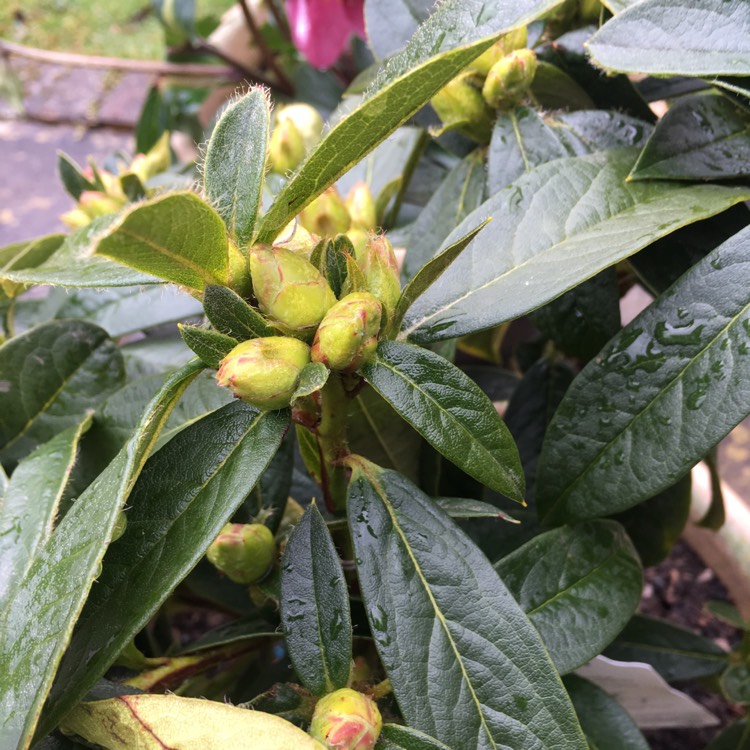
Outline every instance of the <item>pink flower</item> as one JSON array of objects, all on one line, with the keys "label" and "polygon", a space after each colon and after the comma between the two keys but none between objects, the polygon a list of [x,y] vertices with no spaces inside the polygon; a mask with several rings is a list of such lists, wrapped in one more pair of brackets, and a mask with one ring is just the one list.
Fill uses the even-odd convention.
[{"label": "pink flower", "polygon": [[319,68],[328,68],[334,64],[346,47],[352,34],[365,38],[364,15],[364,0],[287,0],[286,7],[295,46],[301,51],[312,65]]}]

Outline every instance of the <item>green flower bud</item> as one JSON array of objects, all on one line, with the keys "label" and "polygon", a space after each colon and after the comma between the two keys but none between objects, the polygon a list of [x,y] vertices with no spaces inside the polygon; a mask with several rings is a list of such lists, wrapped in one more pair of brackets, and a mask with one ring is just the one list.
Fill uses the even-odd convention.
[{"label": "green flower bud", "polygon": [[327,695],[319,700],[316,706],[309,731],[312,737],[324,743],[329,750],[373,750],[382,728],[382,719],[376,703],[362,694],[349,688],[344,688]]},{"label": "green flower bud", "polygon": [[252,292],[252,287],[249,264],[246,256],[237,246],[233,241],[229,240],[228,247],[229,287],[231,288],[241,296],[246,298],[251,296]]},{"label": "green flower bud", "polygon": [[603,9],[600,0],[580,0],[579,13],[582,21],[588,23],[595,23],[599,21]]},{"label": "green flower bud", "polygon": [[431,103],[441,120],[445,130],[455,129],[480,143],[489,143],[493,124],[493,113],[487,106],[482,95],[483,76],[475,71],[468,70],[462,73],[451,81],[432,98]]},{"label": "green flower bud", "polygon": [[299,214],[298,218],[303,227],[309,231],[321,237],[333,237],[339,234],[345,233],[350,229],[351,221],[348,209],[334,186],[325,191]]},{"label": "green flower bud", "polygon": [[385,236],[372,234],[368,239],[366,246],[359,264],[367,283],[368,291],[380,300],[387,315],[391,313],[395,307],[401,293],[399,272],[396,258],[391,244]]},{"label": "green flower bud", "polygon": [[322,117],[312,106],[302,103],[296,103],[275,110],[276,127],[285,126],[287,122],[293,124],[302,141],[305,153],[314,148],[321,139],[324,125]]},{"label": "green flower bud", "polygon": [[491,107],[496,108],[510,107],[518,103],[525,95],[532,83],[538,66],[536,55],[532,50],[523,49],[516,51],[505,57],[493,66],[486,78],[482,91],[485,100]]},{"label": "green flower bud", "polygon": [[136,175],[144,185],[152,178],[166,171],[169,167],[171,163],[170,138],[170,133],[166,130],[153,147],[145,154],[137,154],[131,163],[128,168],[128,172]]},{"label": "green flower bud", "polygon": [[360,228],[354,227],[347,232],[346,235],[352,243],[355,251],[355,258],[359,261],[363,256],[366,245],[369,238],[370,232]]},{"label": "green flower bud", "polygon": [[274,247],[282,247],[295,253],[309,260],[314,249],[320,240],[318,236],[312,234],[297,221],[293,220],[282,230],[272,243]]},{"label": "green flower bud", "polygon": [[235,524],[229,523],[224,526],[220,534],[209,547],[206,554],[209,561],[232,581],[240,584],[249,585],[261,579],[273,563],[276,548],[273,533],[264,524]]},{"label": "green flower bud", "polygon": [[276,172],[282,174],[293,171],[304,159],[306,151],[302,136],[292,120],[286,120],[276,125],[270,137],[268,156],[271,169]]},{"label": "green flower bud", "polygon": [[355,371],[374,354],[377,344],[381,321],[382,306],[378,299],[368,292],[359,292],[347,295],[330,309],[319,326],[311,351],[311,361],[322,363],[334,370]]},{"label": "green flower bud", "polygon": [[482,76],[486,76],[495,63],[507,55],[519,49],[527,47],[528,35],[526,27],[521,27],[504,35],[493,45],[475,60],[467,69],[479,72]]},{"label": "green flower bud", "polygon": [[250,262],[253,290],[262,310],[289,330],[300,331],[316,327],[330,307],[337,301],[326,280],[318,270],[303,257],[286,248],[258,246],[250,250]]},{"label": "green flower bud", "polygon": [[304,342],[288,337],[265,337],[242,342],[231,351],[222,361],[216,376],[219,385],[230,388],[239,398],[261,409],[267,410],[280,409],[289,405],[291,397],[297,385],[303,368],[309,363],[310,353],[309,347]]},{"label": "green flower bud", "polygon": [[107,214],[118,212],[124,206],[126,201],[109,195],[99,191],[85,191],[81,193],[78,204],[79,208],[91,219]]},{"label": "green flower bud", "polygon": [[359,181],[353,186],[348,194],[345,202],[351,218],[351,227],[363,230],[371,230],[375,228],[377,221],[376,204],[369,186],[364,181]]}]

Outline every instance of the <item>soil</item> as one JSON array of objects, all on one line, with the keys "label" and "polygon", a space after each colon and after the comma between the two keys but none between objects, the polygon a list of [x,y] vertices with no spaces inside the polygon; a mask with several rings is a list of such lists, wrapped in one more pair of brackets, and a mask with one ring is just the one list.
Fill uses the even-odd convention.
[{"label": "soil", "polygon": [[[728,601],[727,591],[712,570],[708,568],[686,543],[679,542],[665,561],[645,571],[645,585],[640,610],[643,614],[661,618],[710,638],[723,648],[730,649],[740,641],[740,634],[738,630],[720,621],[703,609],[706,603],[713,600]],[[685,692],[715,715],[722,722],[716,727],[661,730],[644,732],[653,750],[703,750],[724,728],[738,719],[742,714],[741,708],[727,703],[721,696],[698,684],[693,683],[678,686]]]}]

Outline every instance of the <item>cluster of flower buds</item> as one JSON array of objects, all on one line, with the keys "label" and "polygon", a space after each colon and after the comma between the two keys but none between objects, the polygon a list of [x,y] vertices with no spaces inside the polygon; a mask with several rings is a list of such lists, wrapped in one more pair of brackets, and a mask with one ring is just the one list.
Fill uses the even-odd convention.
[{"label": "cluster of flower buds", "polygon": [[264,577],[273,563],[276,552],[274,536],[267,526],[259,523],[247,524],[235,524],[229,523],[224,526],[220,534],[209,547],[206,554],[209,561],[222,573],[234,582],[245,585],[253,584]]},{"label": "cluster of flower buds", "polygon": [[302,103],[297,103],[278,107],[275,112],[275,126],[270,136],[268,158],[270,167],[273,171],[283,175],[296,169],[306,156],[321,139],[324,125],[321,115],[312,106]]},{"label": "cluster of flower buds", "polygon": [[[373,230],[376,219],[375,203],[367,185],[356,184],[344,202],[335,189],[327,190],[300,214],[297,220],[283,230],[271,245],[258,244],[248,248],[250,290],[239,292],[246,298],[254,298],[260,311],[280,335],[241,342],[223,358],[217,376],[218,384],[228,387],[240,398],[261,409],[281,409],[290,404],[305,367],[312,362],[343,373],[354,373],[372,357],[381,334],[386,328],[401,293],[398,267],[391,243]],[[345,280],[339,275],[334,285],[325,275],[331,271],[323,255],[333,244],[347,268]]]},{"label": "cluster of flower buds", "polygon": [[534,52],[527,48],[527,29],[523,27],[505,35],[434,96],[431,103],[443,123],[443,130],[454,129],[480,143],[489,143],[496,110],[509,108],[516,105],[524,98],[532,83],[537,69],[537,60]]},{"label": "cluster of flower buds", "polygon": [[317,702],[309,732],[311,736],[321,742],[330,750],[373,750],[377,742],[382,726],[382,719],[376,703],[363,694],[349,688],[343,688],[327,695]]},{"label": "cluster of flower buds", "polygon": [[128,178],[136,177],[143,187],[149,180],[167,169],[171,162],[168,132],[164,134],[148,153],[137,154],[129,164],[120,164],[120,172],[116,175],[104,169],[95,170],[90,166],[80,171],[82,175],[95,189],[84,190],[80,195],[75,208],[63,214],[60,218],[71,229],[79,229],[88,225],[91,221],[100,216],[120,211],[130,201],[123,186]]}]

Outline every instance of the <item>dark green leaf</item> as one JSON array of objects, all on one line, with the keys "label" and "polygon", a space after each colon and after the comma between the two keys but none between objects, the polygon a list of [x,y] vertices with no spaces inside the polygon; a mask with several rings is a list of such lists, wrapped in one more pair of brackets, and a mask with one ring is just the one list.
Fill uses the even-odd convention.
[{"label": "dark green leaf", "polygon": [[726,520],[726,513],[725,509],[721,476],[719,471],[717,450],[719,448],[715,446],[704,458],[704,462],[708,469],[710,478],[710,503],[708,509],[703,517],[698,521],[696,525],[716,531],[722,528]]},{"label": "dark green leaf", "polygon": [[396,724],[384,724],[380,736],[374,750],[451,750],[447,746],[420,731]]},{"label": "dark green leaf", "polygon": [[634,146],[643,147],[654,128],[648,123],[621,113],[598,110],[559,113],[551,123],[559,139],[572,155],[583,155],[604,150]]},{"label": "dark green leaf", "polygon": [[[15,591],[5,611],[0,631],[0,672],[3,676],[3,689],[0,693],[0,747],[27,747],[57,667],[99,568],[116,520],[174,403],[201,368],[194,362],[169,377],[146,409],[138,427],[122,450],[107,468],[77,500],[60,524]],[[65,690],[72,698],[70,706],[78,699],[71,691],[72,683],[66,683]],[[111,613],[120,628],[120,611]],[[102,628],[99,634],[110,634],[108,630]]]},{"label": "dark green leaf", "polygon": [[591,682],[575,675],[567,675],[563,681],[573,704],[589,744],[590,750],[649,750],[649,745],[630,716],[612,697]]},{"label": "dark green leaf", "polygon": [[487,156],[487,185],[489,194],[493,195],[538,165],[570,155],[557,136],[554,129],[547,124],[540,113],[528,107],[518,107],[505,113],[501,113],[494,126]]},{"label": "dark green leaf", "polygon": [[[708,255],[623,330],[578,376],[559,408],[546,436],[537,481],[537,498],[540,516],[551,523],[610,514],[631,507],[674,483],[750,412],[750,342],[750,306],[748,295],[750,268],[747,258],[750,229],[745,229]],[[659,443],[659,451],[654,453],[653,444]]]},{"label": "dark green leaf", "polygon": [[644,662],[650,664],[669,682],[678,682],[713,675],[723,671],[728,662],[728,654],[711,640],[666,622],[636,614],[631,620],[618,637],[605,651],[605,655],[615,660]]},{"label": "dark green leaf", "polygon": [[434,501],[446,514],[452,518],[460,519],[473,518],[489,518],[500,519],[513,523],[520,523],[489,503],[473,499],[445,497],[437,497]]},{"label": "dark green leaf", "polygon": [[128,266],[191,289],[202,290],[206,284],[226,283],[228,271],[228,245],[223,222],[214,209],[194,193],[178,192],[161,196],[135,205],[120,215],[96,244],[96,253],[116,260]]},{"label": "dark green leaf", "polygon": [[668,75],[712,76],[721,74],[744,76],[750,75],[750,38],[746,32],[750,21],[750,6],[743,0],[679,0],[642,0],[619,13],[609,21],[591,38],[588,47],[595,63],[611,71]]},{"label": "dark green leaf", "polygon": [[270,241],[312,200],[414,113],[463,68],[492,44],[503,32],[529,22],[557,4],[559,0],[489,0],[451,0],[444,3],[421,25],[402,52],[394,56],[384,67],[360,105],[335,125],[290,180],[263,218],[260,235],[260,241]]},{"label": "dark green leaf", "polygon": [[81,194],[85,191],[89,191],[98,190],[97,186],[86,177],[77,163],[70,157],[62,151],[57,151],[57,168],[58,176],[68,194],[77,202],[80,198]]},{"label": "dark green leaf", "polygon": [[290,493],[294,464],[294,446],[295,442],[292,435],[288,434],[282,442],[280,447],[261,476],[240,510],[240,516],[244,509],[249,516],[240,520],[247,522],[261,521],[275,533],[278,531]]},{"label": "dark green leaf", "polygon": [[104,328],[111,336],[116,337],[192,317],[200,316],[202,311],[200,303],[191,296],[171,286],[153,286],[148,288],[129,287],[100,290],[83,289],[75,291],[66,296],[64,301],[55,314],[55,318],[83,318]]},{"label": "dark green leaf", "polygon": [[310,363],[303,369],[297,386],[292,396],[292,401],[309,395],[320,390],[325,384],[328,379],[330,372],[326,366],[318,362]]},{"label": "dark green leaf", "polygon": [[595,108],[595,104],[584,88],[579,85],[573,78],[557,66],[540,60],[530,90],[532,96],[544,109],[558,109],[587,110]]},{"label": "dark green leaf", "polygon": [[0,571],[0,603],[4,603],[17,583],[21,581],[52,532],[57,515],[60,501],[67,485],[82,433],[88,428],[92,419],[88,414],[77,424],[58,434],[49,441],[43,444],[17,466],[4,494],[0,492],[0,558],[3,562]]},{"label": "dark green leaf", "polygon": [[108,550],[97,586],[93,588],[59,672],[44,719],[53,727],[106,670],[129,641],[149,620],[176,586],[198,562],[273,457],[288,426],[289,415],[287,411],[259,412],[243,402],[237,401],[206,417],[178,435],[148,461],[130,497],[126,532]]},{"label": "dark green leaf", "polygon": [[505,746],[517,750],[586,748],[586,744],[557,675],[538,636],[484,556],[441,510],[419,489],[395,472],[382,470],[358,457],[352,459],[353,476],[349,489],[348,516],[354,544],[360,586],[375,643],[406,722],[454,748],[465,750]]},{"label": "dark green leaf", "polygon": [[317,263],[319,269],[327,280],[337,298],[341,296],[341,291],[344,286],[347,276],[347,258],[353,258],[355,254],[354,248],[349,238],[344,235],[339,235],[332,239],[324,240],[321,244],[320,257]]},{"label": "dark green leaf", "polygon": [[633,168],[630,179],[719,180],[746,177],[750,175],[750,113],[726,96],[715,92],[680,98],[674,103],[659,122]]},{"label": "dark green leaf", "polygon": [[[490,215],[493,219],[454,263],[450,273],[440,278],[407,312],[401,336],[422,344],[481,330],[529,312],[676,229],[722,211],[750,195],[746,189],[661,182],[625,183],[636,156],[635,150],[623,149],[558,160],[541,166],[498,193],[465,219],[443,243],[446,247]],[[544,231],[539,231],[539,205],[555,207],[545,212]]]},{"label": "dark green leaf", "polygon": [[565,674],[587,663],[615,638],[629,620],[639,603],[642,589],[642,572],[637,553],[621,526],[613,521],[597,521],[548,531],[538,536],[495,564],[495,568],[539,632],[559,672]]},{"label": "dark green leaf", "polygon": [[118,349],[101,328],[82,321],[54,321],[35,328],[6,342],[0,349],[0,453],[4,463],[13,464],[60,431],[78,423],[86,411],[94,407],[122,384],[124,377],[124,364]]},{"label": "dark green leaf", "polygon": [[708,602],[703,606],[704,611],[708,612],[719,620],[735,628],[742,630],[746,630],[750,629],[750,620],[745,621],[740,613],[735,606],[725,601],[713,600]]},{"label": "dark green leaf", "polygon": [[154,85],[150,88],[143,105],[135,130],[135,149],[137,153],[147,153],[159,140],[168,127],[168,111],[158,86]]},{"label": "dark green leaf", "polygon": [[436,254],[446,238],[459,223],[482,203],[485,183],[484,160],[481,152],[475,151],[461,161],[448,173],[443,181],[437,188],[415,221],[409,228],[406,243],[408,250],[404,259],[404,277],[411,278]]},{"label": "dark green leaf", "polygon": [[468,474],[489,487],[519,502],[523,501],[524,481],[517,449],[505,425],[490,401],[473,381],[444,358],[428,350],[402,343],[381,341],[375,357],[362,368],[363,376],[391,406],[443,455]]},{"label": "dark green leaf", "polygon": [[750,750],[750,720],[744,719],[733,724],[723,731],[705,750]]},{"label": "dark green leaf", "polygon": [[256,219],[262,194],[269,132],[270,110],[269,96],[265,89],[255,86],[244,96],[231,104],[225,109],[208,143],[203,171],[204,189],[207,198],[217,210],[232,235],[242,247],[254,240]]},{"label": "dark green leaf", "polygon": [[728,667],[726,671],[722,674],[720,682],[724,694],[729,702],[746,705],[750,703],[750,666],[743,664],[733,664]]},{"label": "dark green leaf", "polygon": [[422,266],[419,270],[410,280],[402,291],[397,303],[390,325],[390,330],[398,331],[406,311],[417,298],[422,294],[438,279],[485,225],[489,219],[484,223],[476,227],[466,235],[442,251]]},{"label": "dark green leaf", "polygon": [[67,237],[61,234],[52,234],[24,242],[14,243],[0,249],[0,278],[4,278],[7,271],[16,271],[35,268],[49,259],[61,246]]},{"label": "dark green leaf", "polygon": [[202,651],[258,638],[271,638],[278,639],[278,633],[272,631],[269,623],[257,614],[256,615],[234,620],[211,631],[190,643],[179,651],[179,655],[193,654]]},{"label": "dark green leaf", "polygon": [[648,567],[659,564],[668,556],[674,545],[680,538],[688,520],[692,495],[692,485],[691,474],[687,473],[684,477],[655,496],[613,517],[624,526],[634,545],[644,566]]},{"label": "dark green leaf", "polygon": [[208,366],[217,370],[221,362],[238,344],[238,341],[219,332],[194,326],[178,325],[181,337],[190,348]]},{"label": "dark green leaf", "polygon": [[253,338],[277,335],[276,331],[269,326],[261,315],[232,290],[224,286],[216,285],[206,285],[203,301],[205,313],[212,325],[220,332],[230,336],[239,341],[243,341]]},{"label": "dark green leaf", "polygon": [[0,272],[0,278],[20,283],[39,284],[74,287],[114,287],[161,283],[161,280],[108,259],[94,254],[96,245],[110,230],[111,225],[116,221],[117,215],[111,214],[99,217],[83,228],[69,236],[46,261],[32,267],[5,269]]},{"label": "dark green leaf", "polygon": [[290,658],[301,683],[312,692],[321,696],[348,685],[352,661],[352,633],[348,591],[339,557],[323,518],[313,502],[289,538],[281,565],[281,619]]}]

